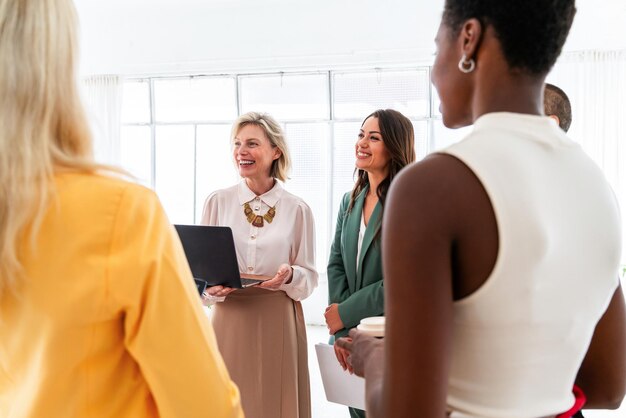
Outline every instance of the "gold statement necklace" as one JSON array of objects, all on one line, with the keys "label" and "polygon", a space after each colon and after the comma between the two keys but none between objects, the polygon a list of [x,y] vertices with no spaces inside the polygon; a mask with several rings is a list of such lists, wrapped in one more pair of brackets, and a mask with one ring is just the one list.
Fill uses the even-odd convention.
[{"label": "gold statement necklace", "polygon": [[263,215],[259,215],[255,214],[249,204],[250,203],[244,203],[244,214],[246,217],[247,221],[256,227],[264,227],[264,220],[269,223],[273,223],[272,222],[276,214],[275,206],[269,208],[267,212]]}]

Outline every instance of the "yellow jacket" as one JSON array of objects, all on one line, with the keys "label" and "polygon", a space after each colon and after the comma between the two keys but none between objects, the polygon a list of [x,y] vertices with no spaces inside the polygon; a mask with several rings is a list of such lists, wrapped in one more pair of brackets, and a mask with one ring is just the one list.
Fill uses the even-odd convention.
[{"label": "yellow jacket", "polygon": [[67,173],[56,175],[56,198],[52,201],[33,248],[25,238],[21,250],[27,277],[19,282],[16,297],[5,291],[0,300],[0,418],[70,417],[168,417],[183,418],[206,417],[243,418],[238,390],[230,378],[217,348],[213,331],[205,315],[179,240],[154,193],[143,187],[101,175]]}]

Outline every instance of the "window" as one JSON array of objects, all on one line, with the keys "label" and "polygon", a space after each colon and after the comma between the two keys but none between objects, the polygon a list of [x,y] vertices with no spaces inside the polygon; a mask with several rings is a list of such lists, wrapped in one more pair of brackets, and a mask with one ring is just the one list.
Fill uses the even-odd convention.
[{"label": "window", "polygon": [[221,121],[229,121],[235,119],[237,115],[235,81],[235,77],[190,77],[190,78],[158,79],[154,81],[154,89],[155,121],[160,122]]},{"label": "window", "polygon": [[120,164],[146,186],[155,188],[172,223],[200,223],[205,198],[213,191],[233,185],[240,179],[232,161],[230,138],[231,125],[240,114],[253,110],[269,113],[281,122],[285,130],[293,162],[293,170],[284,188],[306,200],[314,213],[317,239],[317,266],[320,273],[320,287],[305,303],[305,312],[309,321],[320,322],[326,299],[325,271],[339,206],[343,195],[354,186],[354,147],[360,125],[367,115],[378,108],[394,108],[410,118],[415,129],[415,148],[417,159],[460,140],[471,128],[452,130],[443,127],[437,94],[430,84],[430,67],[391,69],[373,69],[300,73],[234,74],[215,76],[161,77],[128,80],[124,83],[120,153]]},{"label": "window", "polygon": [[430,118],[430,104],[431,100],[429,90],[429,71],[427,67],[415,70],[387,71],[378,70],[354,73],[333,73],[334,111],[334,117],[338,119],[356,118],[361,120],[373,111],[380,108],[392,108],[411,118]]},{"label": "window", "polygon": [[157,126],[155,134],[155,188],[172,223],[190,224],[194,223],[195,193],[195,130],[193,125],[172,125],[168,126]]},{"label": "window", "polygon": [[151,130],[150,126],[136,126],[130,125],[121,127],[120,145],[120,164],[135,177],[142,184],[148,186],[152,185],[152,161]]},{"label": "window", "polygon": [[285,184],[285,188],[292,193],[302,198],[311,208],[315,218],[316,230],[316,257],[319,271],[325,270],[328,257],[328,244],[330,237],[329,219],[330,219],[329,209],[331,198],[329,193],[331,180],[329,166],[330,138],[329,127],[327,123],[286,123],[286,135],[289,142],[292,165],[291,177]]},{"label": "window", "polygon": [[201,219],[204,203],[209,194],[216,190],[222,189],[236,184],[239,178],[238,173],[232,159],[230,140],[231,124],[217,124],[215,125],[198,125],[196,133],[195,164],[195,216],[194,220],[197,224]]},{"label": "window", "polygon": [[143,81],[128,81],[124,83],[124,91],[122,103],[122,110],[121,115],[122,119],[122,123],[126,124],[131,123],[150,123],[150,103],[149,82],[141,80]]},{"label": "window", "polygon": [[378,108],[394,108],[411,119],[415,130],[415,148],[418,159],[459,139],[464,134],[443,128],[438,110],[438,100],[430,86],[430,67],[386,70],[379,69],[333,72],[254,74],[233,74],[218,76],[165,77],[125,81],[122,115],[121,164],[142,183],[154,188],[162,201],[171,223],[200,223],[205,198],[213,191],[233,185],[240,179],[232,161],[230,138],[231,125],[238,116],[248,111],[267,112],[281,122],[285,130],[293,163],[290,179],[284,185],[287,190],[303,198],[311,208],[315,216],[317,243],[316,254],[322,284],[341,197],[354,186],[354,147],[360,125],[367,115]]},{"label": "window", "polygon": [[281,73],[269,75],[241,76],[240,81],[241,113],[252,111],[257,111],[269,113],[278,120],[283,121],[327,120],[329,113],[329,101],[328,74],[306,74],[286,75]]},{"label": "window", "polygon": [[150,85],[148,81],[142,80],[132,80],[124,83],[121,116],[122,124],[120,135],[120,164],[135,177],[141,183],[150,187],[153,183],[152,168],[153,164],[152,143],[150,100]]}]

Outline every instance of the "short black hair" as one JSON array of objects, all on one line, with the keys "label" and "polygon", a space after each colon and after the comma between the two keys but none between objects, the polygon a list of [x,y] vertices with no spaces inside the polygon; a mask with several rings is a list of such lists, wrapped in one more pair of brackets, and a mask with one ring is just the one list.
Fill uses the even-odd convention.
[{"label": "short black hair", "polygon": [[544,92],[544,113],[549,116],[554,115],[559,118],[559,125],[562,130],[566,132],[568,131],[572,120],[572,113],[570,100],[563,90],[556,86],[546,82]]},{"label": "short black hair", "polygon": [[505,57],[510,67],[534,75],[544,75],[551,69],[559,55],[569,32],[576,11],[575,0],[445,0],[443,19],[444,24],[452,30],[453,35],[457,36],[464,22],[472,18],[478,19],[484,27],[491,25],[494,29],[499,40]]}]

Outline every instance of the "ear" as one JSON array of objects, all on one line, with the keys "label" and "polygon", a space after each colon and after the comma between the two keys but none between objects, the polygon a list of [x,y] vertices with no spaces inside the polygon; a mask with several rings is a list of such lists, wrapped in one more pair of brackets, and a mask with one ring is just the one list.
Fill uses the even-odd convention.
[{"label": "ear", "polygon": [[561,126],[560,125],[560,120],[558,116],[554,115],[547,115],[547,116],[556,121],[557,125]]},{"label": "ear", "polygon": [[474,58],[477,52],[481,42],[484,28],[478,19],[474,18],[466,20],[463,25],[459,36],[462,48],[462,51],[468,59]]},{"label": "ear", "polygon": [[282,155],[282,151],[277,147],[274,148],[274,153],[273,160],[275,160],[279,159]]}]

